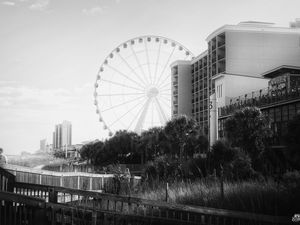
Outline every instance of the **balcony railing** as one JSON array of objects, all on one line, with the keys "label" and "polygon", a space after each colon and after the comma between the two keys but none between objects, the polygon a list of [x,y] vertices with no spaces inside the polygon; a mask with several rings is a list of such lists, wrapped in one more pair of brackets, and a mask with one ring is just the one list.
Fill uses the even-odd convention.
[{"label": "balcony railing", "polygon": [[278,104],[293,100],[298,99],[300,100],[300,88],[295,88],[288,91],[267,91],[267,89],[258,91],[259,92],[252,92],[251,94],[247,94],[243,96],[238,96],[240,97],[230,99],[230,104],[224,107],[219,108],[218,111],[219,117],[227,116],[231,114],[235,111],[242,108],[249,106],[255,106],[261,108],[266,107],[270,105]]}]

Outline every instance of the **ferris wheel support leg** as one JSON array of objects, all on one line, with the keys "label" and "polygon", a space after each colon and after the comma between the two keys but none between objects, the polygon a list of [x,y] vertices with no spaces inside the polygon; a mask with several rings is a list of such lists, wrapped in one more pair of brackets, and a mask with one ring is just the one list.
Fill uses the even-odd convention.
[{"label": "ferris wheel support leg", "polygon": [[140,134],[142,130],[143,125],[146,117],[147,112],[151,102],[151,98],[148,98],[144,106],[142,107],[144,107],[142,112],[140,116],[136,125],[135,129],[134,129],[136,133]]},{"label": "ferris wheel support leg", "polygon": [[167,118],[160,104],[160,103],[156,97],[155,100],[158,106],[158,111],[161,116],[163,121],[161,121],[163,125],[167,120]]}]

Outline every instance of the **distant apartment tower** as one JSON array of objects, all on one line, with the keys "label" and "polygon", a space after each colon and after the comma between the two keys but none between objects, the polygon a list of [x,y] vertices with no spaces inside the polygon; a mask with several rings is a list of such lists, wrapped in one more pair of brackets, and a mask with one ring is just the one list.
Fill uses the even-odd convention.
[{"label": "distant apartment tower", "polygon": [[[264,72],[283,65],[287,65],[300,66],[300,21],[296,19],[296,22],[292,22],[289,27],[275,27],[273,23],[251,22],[253,21],[239,23],[238,25],[225,25],[219,28],[209,35],[206,40],[209,48],[191,61],[176,61],[171,65],[172,83],[172,116],[183,114],[190,116],[197,120],[207,135],[209,128],[209,113],[211,106],[210,96],[216,92],[216,97],[220,99],[224,89],[230,90],[232,95],[224,100],[229,102],[229,98],[259,89],[265,86],[268,81],[263,81],[261,74]],[[230,89],[225,87],[226,83],[219,82],[219,86],[215,88],[215,77],[223,76],[225,80],[230,77]],[[221,106],[225,105],[225,101]]]},{"label": "distant apartment tower", "polygon": [[53,133],[53,149],[62,149],[63,147],[67,147],[72,145],[72,126],[71,122],[67,121],[63,121],[63,123],[55,125],[55,130]]},{"label": "distant apartment tower", "polygon": [[41,141],[40,139],[40,151],[46,152],[45,151],[47,150],[46,145],[47,147],[47,143],[46,139],[42,139]]}]

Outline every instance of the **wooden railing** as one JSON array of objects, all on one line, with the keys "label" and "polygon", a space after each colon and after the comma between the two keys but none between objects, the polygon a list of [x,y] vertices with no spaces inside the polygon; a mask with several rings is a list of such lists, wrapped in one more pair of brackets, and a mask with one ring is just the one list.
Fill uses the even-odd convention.
[{"label": "wooden railing", "polygon": [[115,216],[126,215],[129,217],[154,219],[160,221],[164,221],[171,224],[289,224],[290,218],[279,217],[255,214],[218,209],[198,207],[161,202],[154,201],[131,197],[108,194],[58,187],[51,187],[40,185],[18,183],[17,181],[15,188],[15,193],[37,197],[45,199],[46,203],[55,203],[93,210],[97,212],[105,212]]},{"label": "wooden railing", "polygon": [[86,225],[94,225],[98,224],[109,225],[138,225],[142,224],[149,225],[155,225],[190,224],[194,224],[196,223],[184,222],[178,223],[178,220],[168,219],[163,219],[156,217],[123,214],[112,211],[99,210],[80,206],[74,206],[65,204],[61,204],[45,202],[45,200],[32,197],[24,196],[12,193],[0,191],[0,197],[1,201],[0,208],[0,224],[11,225],[67,225],[71,224]]},{"label": "wooden railing", "polygon": [[160,202],[125,196],[115,195],[69,188],[18,182],[14,182],[13,175],[1,168],[0,171],[1,177],[8,180],[7,183],[0,192],[0,224],[10,225],[14,224],[23,225],[29,225],[33,224],[46,225],[87,224],[91,225],[102,224],[110,224],[114,225],[125,224],[192,224],[217,224],[215,225],[254,224],[266,225],[275,224],[291,224],[291,218],[280,217],[217,209],[201,207],[195,207],[164,202]]},{"label": "wooden railing", "polygon": [[0,191],[0,224],[7,225],[26,225],[43,224],[44,217],[43,219],[45,204],[45,200],[41,199],[34,198],[26,196],[23,196],[8,192]]},{"label": "wooden railing", "polygon": [[7,171],[8,170],[3,169],[0,165],[0,191],[12,191],[13,189],[15,180],[15,176]]},{"label": "wooden railing", "polygon": [[[76,189],[87,190],[101,190],[110,192],[115,182],[113,174],[96,174],[76,172],[57,172],[41,170],[24,167],[13,165],[6,164],[4,168],[15,176],[16,181],[26,183],[38,184],[52,186],[58,186]],[[130,180],[130,188],[136,186],[140,181],[140,177],[134,176]]]}]

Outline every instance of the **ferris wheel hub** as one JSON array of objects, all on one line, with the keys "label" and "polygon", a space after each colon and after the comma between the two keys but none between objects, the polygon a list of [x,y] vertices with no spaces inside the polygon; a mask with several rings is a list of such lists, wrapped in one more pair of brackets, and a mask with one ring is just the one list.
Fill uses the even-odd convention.
[{"label": "ferris wheel hub", "polygon": [[158,91],[157,87],[150,87],[147,92],[147,97],[149,98],[153,98],[157,97],[158,93],[159,95],[159,89]]}]

